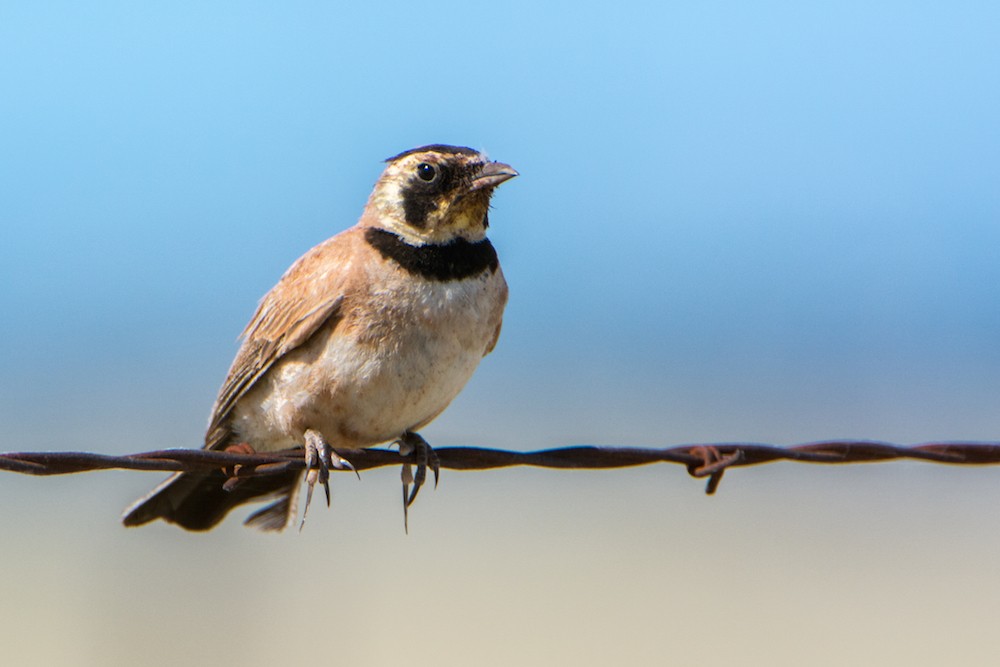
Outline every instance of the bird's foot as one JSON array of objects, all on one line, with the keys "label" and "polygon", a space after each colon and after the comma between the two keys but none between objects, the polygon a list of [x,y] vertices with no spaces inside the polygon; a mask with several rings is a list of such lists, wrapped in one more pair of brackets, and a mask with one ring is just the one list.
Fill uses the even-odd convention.
[{"label": "bird's foot", "polygon": [[[404,530],[408,531],[408,508],[413,503],[426,479],[427,468],[430,467],[434,474],[434,484],[436,489],[439,479],[440,463],[437,455],[424,438],[415,432],[407,431],[397,440],[401,455],[407,456],[415,452],[417,469],[414,476],[411,463],[404,463],[401,474],[403,494],[404,520]],[[411,492],[410,487],[411,483],[413,487]]]},{"label": "bird's foot", "polygon": [[[243,465],[239,464],[224,467],[222,471],[227,478],[222,487],[227,491],[232,491],[246,478],[240,477]],[[245,442],[228,445],[223,451],[229,453],[247,455],[252,455],[256,453],[252,446]]]},{"label": "bird's foot", "polygon": [[305,432],[305,451],[307,494],[300,530],[304,525],[315,485],[318,481],[323,485],[328,508],[330,504],[330,495],[329,482],[330,468],[341,470],[348,469],[353,471],[360,477],[355,467],[348,461],[334,451],[319,432],[310,429]]}]

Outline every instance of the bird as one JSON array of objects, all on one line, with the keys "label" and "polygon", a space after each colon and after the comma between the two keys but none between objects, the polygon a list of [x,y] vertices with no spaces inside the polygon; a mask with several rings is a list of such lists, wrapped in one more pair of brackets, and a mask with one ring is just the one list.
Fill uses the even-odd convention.
[{"label": "bird", "polygon": [[[242,341],[212,409],[203,449],[221,451],[268,452],[302,447],[305,462],[307,498],[303,521],[317,480],[323,484],[329,505],[329,469],[354,469],[338,452],[398,442],[401,454],[417,453],[417,478],[403,465],[403,517],[425,478],[427,464],[438,474],[437,456],[417,431],[437,417],[463,389],[481,360],[497,343],[509,291],[494,247],[486,236],[491,198],[496,187],[519,174],[511,165],[489,159],[484,152],[461,146],[433,144],[407,150],[387,159],[357,223],[310,249],[291,266],[261,301],[241,336]],[[223,471],[176,473],[124,511],[123,525],[138,526],[159,519],[196,532],[214,528],[235,507],[254,501],[272,500],[243,523],[263,531],[280,531],[295,521],[302,469],[233,479]]]}]

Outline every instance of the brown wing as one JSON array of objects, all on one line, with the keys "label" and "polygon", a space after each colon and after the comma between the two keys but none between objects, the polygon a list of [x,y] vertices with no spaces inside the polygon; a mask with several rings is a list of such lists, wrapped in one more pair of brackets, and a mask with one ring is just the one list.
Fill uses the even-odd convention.
[{"label": "brown wing", "polygon": [[508,287],[502,273],[498,268],[498,272],[500,272],[501,288],[501,296],[495,305],[497,324],[491,340],[484,351],[484,357],[493,351],[498,341],[502,325],[502,315],[508,299]]},{"label": "brown wing", "polygon": [[206,448],[215,449],[226,445],[229,432],[227,420],[238,400],[245,395],[276,361],[305,342],[331,319],[339,316],[344,297],[346,259],[350,238],[343,233],[314,248],[296,262],[262,300],[242,335],[243,342],[217,398],[206,438]]}]

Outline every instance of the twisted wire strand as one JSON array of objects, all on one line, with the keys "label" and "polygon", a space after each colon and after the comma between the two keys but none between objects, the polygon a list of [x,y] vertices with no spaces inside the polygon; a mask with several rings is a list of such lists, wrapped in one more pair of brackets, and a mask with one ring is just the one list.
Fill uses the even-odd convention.
[{"label": "twisted wire strand", "polygon": [[[1000,442],[933,442],[907,446],[878,441],[834,440],[782,447],[756,443],[692,444],[663,448],[576,446],[524,452],[474,447],[444,447],[435,449],[441,468],[460,470],[481,470],[525,466],[560,469],[610,469],[662,463],[683,464],[692,477],[707,478],[706,493],[714,493],[726,469],[784,461],[820,464],[846,464],[909,460],[958,465],[1000,465]],[[232,477],[273,474],[306,467],[302,449],[251,454],[193,449],[170,449],[118,456],[79,452],[36,452],[0,453],[0,470],[40,476],[68,474],[113,469],[160,471],[202,472],[222,468]],[[414,453],[406,456],[388,449],[337,450],[359,470],[416,462]]]}]

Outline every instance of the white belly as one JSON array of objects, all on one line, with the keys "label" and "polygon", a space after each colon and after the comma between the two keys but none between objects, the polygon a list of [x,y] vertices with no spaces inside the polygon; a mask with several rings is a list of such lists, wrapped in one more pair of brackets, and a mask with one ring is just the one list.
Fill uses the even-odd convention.
[{"label": "white belly", "polygon": [[368,294],[364,302],[383,304],[379,312],[363,312],[353,318],[349,309],[335,327],[322,330],[302,346],[279,360],[235,406],[232,426],[238,437],[262,452],[302,445],[304,430],[318,430],[333,447],[364,447],[395,439],[405,431],[419,429],[443,411],[468,381],[492,340],[499,322],[505,288],[500,271],[472,281],[432,282],[397,286]]}]

